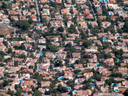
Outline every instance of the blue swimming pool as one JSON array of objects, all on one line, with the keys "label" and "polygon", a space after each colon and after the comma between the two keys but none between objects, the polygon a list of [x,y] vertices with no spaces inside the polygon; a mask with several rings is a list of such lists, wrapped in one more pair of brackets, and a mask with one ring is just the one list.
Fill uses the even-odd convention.
[{"label": "blue swimming pool", "polygon": [[97,67],[98,66],[101,64],[97,63]]},{"label": "blue swimming pool", "polygon": [[94,87],[94,84],[91,84],[91,87]]},{"label": "blue swimming pool", "polygon": [[70,91],[72,89],[69,87],[67,87],[68,91]]},{"label": "blue swimming pool", "polygon": [[56,55],[59,55],[58,51],[57,53],[56,51]]},{"label": "blue swimming pool", "polygon": [[102,59],[99,60],[102,61]]},{"label": "blue swimming pool", "polygon": [[37,25],[41,26],[43,24],[41,23],[37,23]]},{"label": "blue swimming pool", "polygon": [[9,3],[12,3],[14,1],[9,1]]},{"label": "blue swimming pool", "polygon": [[120,61],[118,58],[117,62],[119,63]]},{"label": "blue swimming pool", "polygon": [[113,15],[113,12],[109,12],[109,15]]},{"label": "blue swimming pool", "polygon": [[31,45],[29,43],[25,45]]},{"label": "blue swimming pool", "polygon": [[124,39],[120,38],[121,41]]},{"label": "blue swimming pool", "polygon": [[115,92],[118,92],[118,89],[114,89]]},{"label": "blue swimming pool", "polygon": [[97,7],[97,9],[100,9],[100,7]]},{"label": "blue swimming pool", "polygon": [[59,81],[63,80],[63,77],[59,77],[58,79]]},{"label": "blue swimming pool", "polygon": [[40,56],[44,55],[42,54],[44,53],[40,52]]},{"label": "blue swimming pool", "polygon": [[69,63],[69,65],[75,64],[73,63]]},{"label": "blue swimming pool", "polygon": [[117,34],[114,36],[118,37],[120,35]]},{"label": "blue swimming pool", "polygon": [[109,0],[104,0],[105,3],[109,2],[107,1]]},{"label": "blue swimming pool", "polygon": [[38,68],[42,67],[40,66],[42,65],[38,65]]},{"label": "blue swimming pool", "polygon": [[19,83],[23,82],[21,81],[23,80],[19,80]]},{"label": "blue swimming pool", "polygon": [[100,0],[101,3],[103,3],[103,0]]},{"label": "blue swimming pool", "polygon": [[77,91],[74,91],[75,94],[77,94]]},{"label": "blue swimming pool", "polygon": [[105,36],[104,38],[103,36],[103,40],[106,40]]},{"label": "blue swimming pool", "polygon": [[124,12],[120,12],[121,16],[123,13]]},{"label": "blue swimming pool", "polygon": [[81,75],[78,75],[78,77],[81,77]]}]

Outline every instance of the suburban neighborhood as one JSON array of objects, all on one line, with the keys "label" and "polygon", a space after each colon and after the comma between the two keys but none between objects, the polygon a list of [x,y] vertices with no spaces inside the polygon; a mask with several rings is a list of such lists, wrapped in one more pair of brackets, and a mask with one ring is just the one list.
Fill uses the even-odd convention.
[{"label": "suburban neighborhood", "polygon": [[[0,0],[0,96],[128,96],[128,0]],[[6,28],[4,32],[2,28]],[[8,29],[9,33],[6,32]]]}]

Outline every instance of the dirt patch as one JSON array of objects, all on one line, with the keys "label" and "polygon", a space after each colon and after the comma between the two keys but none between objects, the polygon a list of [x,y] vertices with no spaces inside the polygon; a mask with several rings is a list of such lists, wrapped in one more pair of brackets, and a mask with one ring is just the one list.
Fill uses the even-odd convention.
[{"label": "dirt patch", "polygon": [[6,35],[12,33],[10,32],[14,32],[14,30],[15,29],[11,28],[0,27],[0,35]]}]

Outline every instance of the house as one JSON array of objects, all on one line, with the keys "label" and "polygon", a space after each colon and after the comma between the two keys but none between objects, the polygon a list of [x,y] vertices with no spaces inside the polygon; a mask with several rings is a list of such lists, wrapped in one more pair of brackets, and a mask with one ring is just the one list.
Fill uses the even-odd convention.
[{"label": "house", "polygon": [[33,21],[37,21],[37,17],[34,15],[32,15],[31,18]]},{"label": "house", "polygon": [[84,21],[80,21],[79,23],[78,21],[78,25],[83,28],[86,29],[87,29],[87,25]]},{"label": "house", "polygon": [[26,88],[27,87],[31,87],[33,84],[34,86],[34,84],[33,80],[29,80],[28,81],[24,81],[22,84],[21,82],[21,86],[24,86]]},{"label": "house", "polygon": [[87,80],[91,77],[93,76],[93,72],[87,72],[89,73],[84,73],[84,75]]},{"label": "house", "polygon": [[45,44],[46,43],[46,39],[45,38],[41,38],[37,40],[39,41],[39,43]]},{"label": "house", "polygon": [[50,81],[42,81],[41,84],[42,87],[46,87],[50,86]]},{"label": "house", "polygon": [[103,93],[99,92],[101,93],[94,93],[94,95],[92,96],[125,96],[123,94],[119,93],[113,93],[115,92],[109,93]]},{"label": "house", "polygon": [[1,45],[0,47],[0,51],[6,51],[6,46],[5,45]]},{"label": "house", "polygon": [[62,3],[62,0],[56,0],[56,3],[60,3],[58,4]]},{"label": "house", "polygon": [[111,22],[105,21],[103,22],[102,23],[102,27],[106,28],[110,26],[111,24]]},{"label": "house", "polygon": [[[89,89],[85,90],[78,90],[76,94],[73,95],[77,96],[90,96],[92,93],[93,92]],[[75,93],[75,92],[74,91],[74,93]]]},{"label": "house", "polygon": [[75,64],[74,66],[76,69],[79,68],[83,68],[83,64]]},{"label": "house", "polygon": [[54,53],[48,52],[45,53],[45,54],[48,59],[54,59],[56,57]]},{"label": "house", "polygon": [[78,4],[82,4],[86,2],[86,0],[76,0],[77,5]]},{"label": "house", "polygon": [[81,57],[81,53],[72,53],[73,58],[80,58]]}]

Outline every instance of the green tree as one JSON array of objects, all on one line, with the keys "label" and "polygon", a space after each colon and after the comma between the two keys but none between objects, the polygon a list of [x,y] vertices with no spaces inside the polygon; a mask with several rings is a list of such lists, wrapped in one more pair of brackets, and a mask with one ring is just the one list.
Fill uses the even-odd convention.
[{"label": "green tree", "polygon": [[42,93],[38,90],[37,89],[34,93],[34,96],[42,96]]},{"label": "green tree", "polygon": [[99,28],[101,28],[102,22],[102,20],[98,18],[97,20]]},{"label": "green tree", "polygon": [[64,28],[63,27],[59,27],[57,30],[57,31],[62,32],[64,31]]},{"label": "green tree", "polygon": [[7,9],[8,6],[7,5],[5,2],[2,2],[2,4],[1,8],[6,9]]},{"label": "green tree", "polygon": [[83,46],[86,48],[92,45],[92,41],[90,40],[86,40],[83,42]]},{"label": "green tree", "polygon": [[55,60],[54,66],[57,67],[63,66],[62,61],[61,60],[57,60],[56,62]]},{"label": "green tree", "polygon": [[126,89],[126,90],[123,94],[125,95],[123,96],[128,96],[128,89]]},{"label": "green tree", "polygon": [[75,85],[74,86],[74,81],[72,80],[70,80],[65,83],[73,89]]},{"label": "green tree", "polygon": [[20,88],[18,88],[16,92],[16,96],[22,96],[22,92]]},{"label": "green tree", "polygon": [[77,31],[74,25],[72,23],[69,29],[68,27],[68,32],[71,33],[77,33]]},{"label": "green tree", "polygon": [[62,93],[68,92],[68,89],[60,84],[59,84],[57,88],[57,92],[58,91]]},{"label": "green tree", "polygon": [[13,91],[9,89],[8,88],[8,92],[6,92],[12,96],[14,96],[14,91]]},{"label": "green tree", "polygon": [[30,26],[29,22],[25,20],[20,20],[22,21],[18,21],[16,25],[18,27],[24,30],[28,29]]},{"label": "green tree", "polygon": [[48,43],[47,48],[48,50],[52,52],[57,52],[59,50],[57,46],[49,44]]}]

